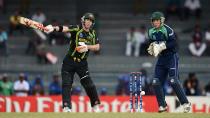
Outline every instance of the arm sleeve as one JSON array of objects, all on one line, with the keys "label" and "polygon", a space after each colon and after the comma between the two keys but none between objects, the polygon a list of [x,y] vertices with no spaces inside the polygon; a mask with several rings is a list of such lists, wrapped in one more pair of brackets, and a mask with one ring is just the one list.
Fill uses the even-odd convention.
[{"label": "arm sleeve", "polygon": [[80,29],[79,25],[70,25],[69,27],[68,25],[69,31],[70,32],[79,31],[79,27]]},{"label": "arm sleeve", "polygon": [[166,42],[166,47],[169,48],[173,48],[177,45],[176,40],[175,34],[173,30],[171,29],[169,29],[168,32],[168,40]]}]

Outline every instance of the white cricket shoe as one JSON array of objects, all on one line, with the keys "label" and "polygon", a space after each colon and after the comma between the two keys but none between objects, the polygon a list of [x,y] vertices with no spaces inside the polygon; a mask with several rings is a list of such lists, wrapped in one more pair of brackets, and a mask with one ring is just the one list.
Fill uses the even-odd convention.
[{"label": "white cricket shoe", "polygon": [[71,112],[71,109],[68,107],[64,107],[63,110],[63,112]]},{"label": "white cricket shoe", "polygon": [[191,103],[184,103],[183,105],[184,109],[184,113],[188,113],[190,111],[191,107]]},{"label": "white cricket shoe", "polygon": [[166,107],[160,106],[158,112],[160,113],[164,112],[168,110],[168,109],[167,105]]},{"label": "white cricket shoe", "polygon": [[99,113],[100,111],[99,104],[93,106],[93,110],[95,113]]}]

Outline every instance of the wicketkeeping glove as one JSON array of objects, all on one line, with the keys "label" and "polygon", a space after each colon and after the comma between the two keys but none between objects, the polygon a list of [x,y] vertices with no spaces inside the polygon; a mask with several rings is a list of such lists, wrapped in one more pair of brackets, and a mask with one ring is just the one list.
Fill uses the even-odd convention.
[{"label": "wicketkeeping glove", "polygon": [[78,42],[78,45],[80,45],[76,48],[79,53],[87,52],[88,50],[88,46],[83,42]]},{"label": "wicketkeeping glove", "polygon": [[153,53],[153,46],[154,42],[150,44],[148,49],[147,50],[150,55],[153,55],[154,51]]},{"label": "wicketkeeping glove", "polygon": [[165,51],[166,47],[165,43],[162,43],[158,44],[154,43],[153,46],[153,50],[154,54],[153,54],[156,58],[164,49]]}]

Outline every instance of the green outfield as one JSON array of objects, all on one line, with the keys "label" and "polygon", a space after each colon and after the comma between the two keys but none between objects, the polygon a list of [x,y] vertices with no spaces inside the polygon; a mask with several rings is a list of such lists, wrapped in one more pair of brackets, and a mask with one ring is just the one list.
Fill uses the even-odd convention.
[{"label": "green outfield", "polygon": [[186,114],[182,113],[160,113],[162,114],[154,113],[0,113],[0,118],[210,118],[210,114],[194,113],[190,113]]}]

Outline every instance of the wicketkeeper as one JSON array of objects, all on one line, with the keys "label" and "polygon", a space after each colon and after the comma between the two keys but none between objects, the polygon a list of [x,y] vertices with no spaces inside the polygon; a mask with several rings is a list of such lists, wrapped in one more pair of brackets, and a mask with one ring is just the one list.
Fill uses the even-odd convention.
[{"label": "wicketkeeper", "polygon": [[95,20],[94,15],[91,13],[86,13],[81,19],[82,25],[58,26],[54,27],[51,25],[49,25],[45,28],[49,29],[49,31],[45,31],[46,33],[57,32],[70,32],[71,34],[71,38],[69,42],[69,48],[65,57],[63,61],[62,68],[62,88],[63,108],[63,112],[71,112],[71,107],[72,109],[71,102],[71,93],[74,76],[75,72],[79,75],[81,84],[84,88],[91,101],[91,105],[93,108],[94,112],[99,112],[99,105],[100,103],[96,88],[89,74],[88,67],[87,59],[88,57],[89,51],[98,51],[100,47],[99,41],[95,31],[93,28]]},{"label": "wicketkeeper", "polygon": [[178,75],[178,66],[179,56],[177,52],[177,44],[174,32],[170,27],[165,24],[164,23],[165,18],[162,12],[154,12],[151,17],[153,28],[150,29],[148,33],[150,41],[150,45],[148,49],[148,53],[153,56],[158,57],[155,68],[153,81],[152,82],[153,88],[155,92],[159,107],[158,113],[159,112],[163,112],[168,110],[167,104],[165,100],[165,97],[163,87],[164,83],[167,79],[168,83],[171,85],[177,96],[184,108],[184,112],[189,112],[191,104],[188,100],[181,86],[180,81]]}]

